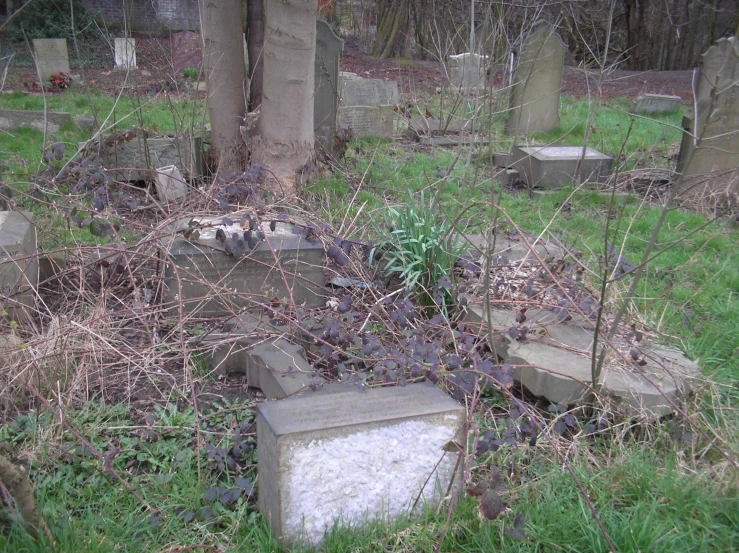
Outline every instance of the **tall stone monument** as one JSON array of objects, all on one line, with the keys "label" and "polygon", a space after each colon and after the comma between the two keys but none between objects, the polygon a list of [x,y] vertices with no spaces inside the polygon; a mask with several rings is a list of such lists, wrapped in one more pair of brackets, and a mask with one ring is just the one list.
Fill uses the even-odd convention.
[{"label": "tall stone monument", "polygon": [[56,73],[70,73],[69,57],[66,39],[33,39],[34,56],[40,80],[42,85],[47,85],[51,76]]},{"label": "tall stone monument", "polygon": [[324,21],[318,20],[316,30],[315,81],[314,110],[314,129],[317,130],[323,127],[335,128],[336,124],[336,116],[338,108],[339,68],[339,62],[343,47],[343,40],[335,35],[330,26]]},{"label": "tall stone monument", "polygon": [[704,53],[694,75],[695,112],[683,118],[684,131],[676,170],[684,175],[680,192],[680,196],[691,196],[711,192],[735,191],[739,189],[739,41],[735,36],[721,39]]},{"label": "tall stone monument", "polygon": [[552,26],[543,21],[537,21],[523,39],[516,57],[510,99],[509,115],[504,132],[509,136],[525,136],[535,132],[550,132],[559,128],[561,122],[558,113],[565,54],[568,49]]}]

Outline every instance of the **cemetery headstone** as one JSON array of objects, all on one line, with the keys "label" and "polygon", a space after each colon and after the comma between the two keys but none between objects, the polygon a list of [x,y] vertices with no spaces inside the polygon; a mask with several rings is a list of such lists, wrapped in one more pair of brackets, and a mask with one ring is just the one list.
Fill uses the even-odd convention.
[{"label": "cemetery headstone", "polygon": [[646,113],[657,114],[673,112],[681,109],[683,102],[681,97],[673,95],[666,95],[646,93],[638,96],[634,101],[632,105],[632,113]]},{"label": "cemetery headstone", "polygon": [[189,31],[172,34],[173,64],[174,71],[177,75],[181,75],[185,68],[193,68],[200,71],[202,67],[202,42],[199,34]]},{"label": "cemetery headstone", "polygon": [[120,38],[116,37],[114,40],[114,54],[116,69],[137,69],[136,58],[136,52],[135,39],[131,38]]},{"label": "cemetery headstone", "polygon": [[543,21],[538,21],[524,38],[516,58],[511,89],[509,114],[505,127],[505,133],[510,136],[525,136],[535,132],[550,132],[559,128],[560,122],[558,112],[565,55],[568,49],[560,37],[550,25]]},{"label": "cemetery headstone", "polygon": [[0,300],[12,319],[26,318],[31,315],[29,309],[35,305],[35,290],[38,285],[39,268],[38,264],[36,230],[32,214],[12,211],[0,211]]},{"label": "cemetery headstone", "polygon": [[333,393],[309,393],[296,399],[262,403],[257,406],[257,445],[259,487],[258,506],[277,538],[287,545],[306,544],[315,548],[335,522],[351,525],[378,519],[390,520],[411,513],[415,499],[421,495],[417,510],[437,505],[452,481],[457,454],[444,451],[450,441],[459,440],[465,417],[465,408],[433,385],[426,383],[358,391],[354,388]]},{"label": "cemetery headstone", "polygon": [[400,100],[397,82],[374,79],[365,79],[354,76],[341,76],[340,81],[340,88],[342,104],[338,111],[337,121],[339,125],[351,127],[354,138],[373,137],[386,138],[390,139],[393,135],[394,107]]},{"label": "cemetery headstone", "polygon": [[12,131],[22,127],[27,127],[34,128],[44,133],[45,128],[47,133],[58,132],[62,126],[71,120],[70,114],[62,112],[55,112],[47,111],[46,114],[40,111],[12,110],[0,110],[0,129],[8,131]]},{"label": "cemetery headstone", "polygon": [[163,302],[176,311],[181,302],[184,313],[196,313],[200,316],[222,316],[246,309],[259,309],[255,302],[281,301],[292,297],[296,305],[305,305],[310,308],[324,307],[325,300],[322,292],[325,282],[323,245],[293,232],[295,226],[286,222],[276,222],[274,232],[268,224],[263,225],[265,240],[258,243],[254,249],[237,259],[227,254],[223,245],[215,239],[219,228],[229,239],[234,233],[242,237],[244,230],[238,222],[240,216],[232,214],[230,220],[224,221],[222,217],[204,217],[196,220],[205,227],[200,229],[198,238],[191,241],[184,238],[181,231],[188,228],[189,218],[181,223],[169,240],[163,244],[167,254],[164,264]]},{"label": "cemetery headstone", "polygon": [[50,77],[56,73],[70,73],[69,57],[66,39],[33,39],[34,56],[40,80],[42,86],[48,86]]},{"label": "cemetery headstone", "polygon": [[518,146],[513,149],[510,158],[511,168],[518,172],[522,180],[531,187],[554,189],[579,184],[584,182],[596,184],[605,181],[610,174],[612,169],[613,158],[590,148],[586,148],[571,146],[540,146],[524,147]]},{"label": "cemetery headstone", "polygon": [[487,57],[478,54],[470,52],[449,56],[449,77],[451,86],[458,91],[465,91],[474,92],[485,86],[485,73],[486,69],[485,64]]},{"label": "cemetery headstone", "polygon": [[339,73],[339,62],[343,47],[343,40],[336,36],[328,23],[318,20],[316,25],[315,85],[314,108],[314,129],[317,130],[324,126],[332,129],[336,127],[336,119],[338,107]]},{"label": "cemetery headstone", "polygon": [[739,42],[736,37],[721,38],[702,55],[700,64],[694,75],[695,112],[683,118],[683,135],[677,169],[683,176],[680,196],[693,196],[708,192],[736,191],[739,187]]}]

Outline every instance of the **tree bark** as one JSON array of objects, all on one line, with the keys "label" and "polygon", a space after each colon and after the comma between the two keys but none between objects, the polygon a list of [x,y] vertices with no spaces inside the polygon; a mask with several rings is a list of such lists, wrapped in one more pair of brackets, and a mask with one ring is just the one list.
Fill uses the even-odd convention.
[{"label": "tree bark", "polygon": [[36,540],[41,533],[50,543],[54,542],[53,538],[48,528],[39,514],[37,506],[33,496],[33,492],[27,478],[8,460],[4,456],[0,455],[0,480],[8,489],[16,504],[17,508],[23,519],[27,532]]},{"label": "tree bark", "polygon": [[263,79],[263,63],[262,59],[264,42],[264,0],[247,0],[247,46],[249,61],[250,95],[249,102],[249,111],[256,111],[261,105],[262,101]]},{"label": "tree bark", "polygon": [[405,40],[407,40],[406,32],[408,28],[409,10],[409,0],[383,0],[378,3],[377,14],[377,30],[375,42],[373,49],[373,55],[381,59],[385,59],[402,53],[402,47]]},{"label": "tree bark", "polygon": [[208,156],[213,171],[224,173],[235,173],[243,170],[245,155],[245,149],[240,131],[246,114],[245,81],[245,70],[243,44],[242,7],[241,0],[199,0],[203,45],[203,66],[207,80],[208,97],[207,101],[211,125],[211,149]]},{"label": "tree bark", "polygon": [[252,142],[252,163],[265,166],[273,176],[268,185],[273,191],[285,195],[295,194],[295,173],[314,159],[314,97],[317,0],[265,0],[265,31],[262,106],[257,128],[257,133]]}]

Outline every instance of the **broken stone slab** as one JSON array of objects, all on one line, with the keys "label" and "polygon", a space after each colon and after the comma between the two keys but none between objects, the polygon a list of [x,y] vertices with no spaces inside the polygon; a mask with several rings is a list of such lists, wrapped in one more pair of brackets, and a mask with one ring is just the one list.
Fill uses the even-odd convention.
[{"label": "broken stone slab", "polygon": [[442,146],[477,145],[490,144],[490,139],[482,137],[460,136],[438,136],[436,137],[420,137],[418,141],[421,145]]},{"label": "broken stone slab", "polygon": [[247,368],[247,381],[249,385],[260,388],[268,399],[282,399],[309,390],[314,390],[323,385],[324,381],[323,377],[311,367],[307,361],[302,347],[291,343],[282,337],[257,344],[249,349],[248,354],[250,363]]},{"label": "broken stone slab", "polygon": [[679,111],[683,105],[683,101],[681,97],[673,95],[664,95],[658,94],[646,93],[638,96],[634,101],[631,108],[632,113],[644,113],[659,114]]},{"label": "broken stone slab", "polygon": [[459,118],[443,119],[426,118],[419,115],[414,115],[408,123],[407,136],[412,139],[417,141],[423,136],[441,136],[451,134],[458,134],[468,127],[470,122]]},{"label": "broken stone slab", "polygon": [[61,112],[47,112],[19,110],[0,110],[0,130],[11,131],[24,127],[28,127],[36,129],[42,132],[46,129],[46,133],[51,133],[58,132],[63,126],[71,121],[71,117],[69,113]]},{"label": "broken stone slab", "polygon": [[[259,305],[275,300],[288,301],[291,296],[295,304],[315,308],[325,306],[324,290],[325,282],[323,244],[309,240],[302,234],[293,234],[293,224],[277,221],[273,232],[268,225],[263,225],[266,240],[259,242],[255,248],[239,259],[225,253],[223,245],[216,241],[216,233],[220,228],[229,238],[235,233],[242,237],[244,231],[239,224],[222,224],[224,217],[195,217],[201,227],[198,238],[188,242],[180,231],[188,228],[188,220],[181,221],[170,237],[163,239],[162,246],[167,253],[164,263],[162,302],[175,313],[181,304],[183,312],[207,316],[232,315],[245,309],[262,309]],[[241,215],[231,214],[235,221]]]},{"label": "broken stone slab", "polygon": [[97,125],[95,117],[89,116],[80,115],[75,118],[76,123],[81,129],[85,130],[89,130],[91,131],[96,129]]},{"label": "broken stone slab", "polygon": [[50,86],[49,80],[54,73],[70,73],[69,57],[66,39],[33,39],[34,58],[41,83],[41,86],[47,87]]},{"label": "broken stone slab", "polygon": [[[585,183],[595,184],[604,182],[612,171],[613,158],[589,148],[566,146],[534,146],[532,147],[515,147],[511,155],[511,167],[519,172],[523,181],[531,187],[553,189]],[[576,174],[579,166],[579,175]]]},{"label": "broken stone slab", "polygon": [[7,311],[12,320],[25,320],[31,316],[35,301],[39,275],[39,271],[36,230],[31,213],[11,211],[0,211],[0,299],[2,303],[2,309]]},{"label": "broken stone slab", "polygon": [[[518,326],[515,321],[516,311],[490,308],[490,317],[481,305],[470,305],[467,312],[466,321],[487,327],[489,320],[496,335],[502,334],[508,342],[506,362],[514,366],[511,376],[534,395],[543,397],[556,404],[582,404],[588,395],[592,381],[592,354],[594,331],[589,323],[575,314],[570,321],[559,321],[556,314],[542,310],[530,310],[526,312],[527,339],[523,343],[505,336],[509,329]],[[635,416],[660,417],[674,412],[670,402],[680,403],[690,391],[691,384],[700,374],[700,368],[678,351],[654,344],[643,344],[639,349],[647,365],[634,369],[611,353],[603,368],[601,378],[602,392],[613,398],[626,415]]]},{"label": "broken stone slab", "polygon": [[148,137],[136,132],[134,136],[122,138],[110,137],[103,139],[98,146],[104,167],[115,170],[109,172],[114,179],[120,181],[151,181],[154,177],[154,171],[156,167],[175,165],[180,169],[186,178],[191,179],[203,175],[203,149],[201,137],[182,136],[166,137]]},{"label": "broken stone slab", "polygon": [[157,168],[154,181],[158,197],[165,202],[179,202],[185,200],[188,195],[188,185],[177,166],[173,165]]},{"label": "broken stone slab", "polygon": [[[315,547],[322,541],[325,532],[338,522],[351,526],[378,519],[390,521],[399,516],[416,513],[420,508],[436,506],[444,496],[453,476],[457,455],[444,450],[449,441],[465,442],[460,435],[465,418],[465,409],[435,386],[425,383],[406,386],[312,394],[285,401],[260,403],[257,407],[257,433],[259,493],[258,506],[278,540],[289,546],[303,544]],[[414,501],[420,496],[419,506],[413,511]]]}]

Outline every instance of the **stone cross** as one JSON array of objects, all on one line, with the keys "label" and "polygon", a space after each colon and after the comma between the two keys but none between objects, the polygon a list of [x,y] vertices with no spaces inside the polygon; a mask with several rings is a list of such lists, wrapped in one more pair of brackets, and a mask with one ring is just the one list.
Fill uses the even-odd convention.
[{"label": "stone cross", "polygon": [[676,170],[684,175],[680,195],[695,195],[708,191],[739,190],[739,41],[735,36],[721,39],[702,55],[700,65],[694,74],[695,112],[683,118],[684,132]]},{"label": "stone cross", "polygon": [[560,37],[549,24],[543,21],[538,21],[524,38],[517,56],[513,74],[513,81],[511,90],[509,115],[504,132],[509,136],[525,136],[535,132],[550,132],[559,128],[560,122],[558,111],[565,54],[567,49]]}]

